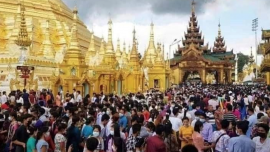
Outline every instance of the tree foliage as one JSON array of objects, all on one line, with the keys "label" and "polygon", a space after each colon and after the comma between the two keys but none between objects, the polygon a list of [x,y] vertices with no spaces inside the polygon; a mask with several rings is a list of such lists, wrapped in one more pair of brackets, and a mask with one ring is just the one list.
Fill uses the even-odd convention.
[{"label": "tree foliage", "polygon": [[249,57],[248,55],[245,55],[241,53],[236,54],[238,55],[238,73],[239,73],[243,72],[243,68],[246,63],[248,63]]}]

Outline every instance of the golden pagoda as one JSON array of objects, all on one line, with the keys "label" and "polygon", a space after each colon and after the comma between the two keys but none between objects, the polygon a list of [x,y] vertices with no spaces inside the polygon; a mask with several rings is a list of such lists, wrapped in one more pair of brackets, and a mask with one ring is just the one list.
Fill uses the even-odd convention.
[{"label": "golden pagoda", "polygon": [[262,40],[264,40],[264,44],[263,42],[262,47],[263,57],[264,57],[263,61],[261,65],[261,72],[263,72],[265,74],[266,82],[269,86],[270,84],[270,30],[262,30]]},{"label": "golden pagoda", "polygon": [[200,30],[195,12],[195,3],[193,0],[192,4],[192,8],[190,20],[188,26],[187,33],[185,33],[185,39],[182,40],[183,47],[178,46],[178,49],[174,55],[174,57],[170,62],[170,66],[172,70],[171,83],[175,84],[184,83],[193,83],[214,84],[232,84],[232,76],[234,72],[234,64],[235,64],[233,51],[227,52],[223,38],[221,35],[220,23],[219,28],[218,35],[214,44],[213,50],[209,49],[208,44],[204,45],[204,39]]}]

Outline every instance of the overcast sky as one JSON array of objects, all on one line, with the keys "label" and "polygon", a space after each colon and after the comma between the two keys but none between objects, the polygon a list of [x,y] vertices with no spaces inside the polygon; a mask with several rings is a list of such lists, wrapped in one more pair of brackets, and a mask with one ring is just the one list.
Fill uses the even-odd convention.
[{"label": "overcast sky", "polygon": [[[175,38],[176,39],[180,40],[186,31],[191,13],[191,0],[62,0],[71,8],[77,5],[80,19],[84,21],[90,31],[94,30],[95,35],[107,39],[107,33],[108,29],[107,24],[109,18],[111,18],[113,22],[113,31],[114,47],[116,47],[116,42],[119,37],[122,46],[123,41],[127,42],[127,46],[131,44],[132,36],[132,31],[134,27],[136,28],[139,45],[139,52],[143,54],[148,45],[150,30],[150,24],[152,20],[155,26],[155,43],[159,42],[165,44],[165,52],[169,52],[169,46]],[[222,35],[224,36],[228,50],[232,49],[236,52],[241,52],[245,54],[250,54],[251,46],[255,48],[255,36],[251,26],[252,24],[252,19],[259,18],[258,36],[257,37],[259,43],[261,40],[261,28],[266,29],[270,29],[270,0],[195,0],[196,4],[196,13],[201,31],[205,39],[205,43],[209,43],[209,47],[213,47],[214,41],[218,31],[218,23],[221,22]],[[260,63],[261,58],[258,58],[258,62]],[[252,53],[256,53],[254,49]]]}]

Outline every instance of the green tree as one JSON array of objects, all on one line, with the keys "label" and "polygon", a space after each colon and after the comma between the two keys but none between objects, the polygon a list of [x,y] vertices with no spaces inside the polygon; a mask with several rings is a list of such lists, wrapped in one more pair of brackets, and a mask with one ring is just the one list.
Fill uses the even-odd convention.
[{"label": "green tree", "polygon": [[248,55],[244,55],[243,53],[239,53],[237,54],[238,56],[238,73],[239,73],[243,72],[243,68],[246,63],[248,63],[249,57]]}]

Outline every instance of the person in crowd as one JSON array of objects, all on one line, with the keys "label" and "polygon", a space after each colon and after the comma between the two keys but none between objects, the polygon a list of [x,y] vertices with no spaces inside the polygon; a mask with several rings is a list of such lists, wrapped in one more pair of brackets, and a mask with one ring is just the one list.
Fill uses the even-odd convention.
[{"label": "person in crowd", "polygon": [[[199,121],[196,121],[195,125],[194,126],[194,131],[192,135],[192,139],[195,146],[198,150],[198,152],[203,152],[203,151],[212,147],[211,145],[206,146],[205,144],[204,146],[204,140],[201,134],[200,133],[203,129],[203,123]],[[184,149],[184,148],[185,147],[181,148]]]},{"label": "person in crowd", "polygon": [[258,136],[253,138],[254,143],[255,141],[256,147],[256,152],[266,152],[270,150],[270,138],[267,138],[267,135],[269,131],[269,125],[262,123],[258,125],[258,130],[257,134]]},{"label": "person in crowd", "polygon": [[119,137],[114,137],[113,140],[112,151],[115,152],[121,152],[125,151],[125,145],[123,139]]},{"label": "person in crowd", "polygon": [[12,139],[12,146],[13,144],[15,148],[15,152],[18,152],[25,151],[26,145],[26,143],[29,137],[29,135],[27,131],[28,128],[31,123],[31,118],[33,117],[29,114],[24,114],[26,115],[22,115],[20,118],[22,122],[22,123],[18,129],[16,130],[14,135]]},{"label": "person in crowd", "polygon": [[92,137],[96,138],[98,141],[98,145],[94,152],[99,152],[104,150],[104,141],[100,133],[101,131],[101,127],[98,125],[94,125],[93,128],[93,136]]},{"label": "person in crowd", "polygon": [[61,94],[62,93],[58,92],[56,97],[55,99],[55,103],[59,108],[62,104],[61,99]]},{"label": "person in crowd", "polygon": [[68,149],[71,145],[72,147],[72,152],[79,152],[80,144],[82,142],[80,136],[80,131],[78,126],[79,124],[79,117],[75,116],[73,116],[72,119],[72,123],[70,127],[68,127],[67,132],[67,140],[66,149]]},{"label": "person in crowd", "polygon": [[10,122],[10,125],[9,125],[7,138],[6,151],[11,151],[13,148],[12,142],[11,142],[15,133],[19,126],[17,119],[17,113],[14,111],[10,113],[8,118]]},{"label": "person in crowd", "polygon": [[84,127],[82,129],[81,134],[84,139],[87,139],[88,137],[93,135],[93,131],[94,119],[95,118],[91,117],[86,119]]},{"label": "person in crowd", "polygon": [[251,107],[248,108],[248,112],[249,118],[247,119],[249,122],[249,127],[247,132],[247,136],[250,137],[251,137],[251,133],[252,129],[253,128],[256,123],[257,125],[257,117],[254,112],[254,109]]},{"label": "person in crowd", "polygon": [[189,145],[184,146],[181,151],[182,152],[199,152],[199,150],[193,145],[189,144]]},{"label": "person in crowd", "polygon": [[50,130],[49,129],[48,127],[43,127],[37,132],[36,141],[36,148],[37,152],[48,152],[49,146],[49,145],[45,140],[46,133]]},{"label": "person in crowd", "polygon": [[97,150],[98,144],[99,144],[97,139],[93,137],[90,138],[89,137],[86,141],[86,144],[84,152],[95,152],[96,148]]},{"label": "person in crowd", "polygon": [[174,107],[172,113],[174,114],[172,115],[171,116],[171,111],[169,110],[167,110],[167,112],[169,115],[170,116],[169,119],[172,125],[172,129],[176,132],[180,130],[179,129],[182,125],[182,121],[179,117],[178,119],[179,110],[178,107]]},{"label": "person in crowd", "polygon": [[27,152],[36,152],[36,144],[37,132],[38,132],[37,128],[30,126],[28,129],[30,137],[28,138],[26,146]]},{"label": "person in crowd", "polygon": [[113,148],[112,150],[114,138],[119,137],[120,137],[120,126],[116,123],[114,124],[112,124],[110,130],[109,135],[106,140],[105,148],[106,152],[114,152]]},{"label": "person in crowd", "polygon": [[201,112],[197,111],[194,113],[195,116],[193,121],[192,119],[191,126],[192,127],[194,128],[195,127],[195,123],[200,120],[200,118]]},{"label": "person in crowd", "polygon": [[127,127],[128,121],[126,116],[125,115],[125,110],[123,109],[122,108],[119,112],[120,120],[119,118],[119,123],[121,130],[121,131],[125,129]]},{"label": "person in crowd", "polygon": [[164,120],[163,124],[165,128],[165,140],[164,140],[165,142],[167,151],[174,152],[178,152],[179,150],[179,146],[178,144],[176,130],[175,132],[172,128],[172,125],[170,120],[167,118],[171,115],[168,115],[170,114],[166,115],[166,119]]},{"label": "person in crowd", "polygon": [[147,137],[146,144],[146,152],[165,152],[166,150],[166,145],[163,140],[162,135],[163,134],[165,129],[163,125],[157,125],[156,128],[156,135],[152,136],[148,138]]},{"label": "person in crowd", "polygon": [[182,119],[183,123],[183,127],[182,125],[179,129],[179,137],[181,141],[181,148],[185,147],[184,146],[188,144],[192,144],[192,139],[193,129],[189,124],[189,119],[186,117],[185,117]]},{"label": "person in crowd", "polygon": [[249,126],[249,122],[247,121],[238,121],[236,124],[237,134],[239,135],[238,137],[234,137],[229,140],[228,147],[228,151],[231,152],[255,152],[256,150],[256,145],[250,138],[246,136],[247,131]]},{"label": "person in crowd", "polygon": [[231,123],[227,120],[225,119],[221,121],[221,128],[222,126],[221,130],[217,131],[214,131],[213,134],[211,144],[212,142],[212,146],[215,152],[223,152],[227,150],[228,140],[229,142],[230,137],[231,136],[227,135],[227,131],[230,124]]},{"label": "person in crowd", "polygon": [[228,111],[224,114],[223,119],[225,119],[230,122],[238,120],[237,119],[237,118],[233,113],[233,106],[231,104],[227,104],[226,111]]},{"label": "person in crowd", "polygon": [[54,152],[66,152],[66,146],[67,140],[65,136],[67,128],[67,125],[64,123],[60,123],[58,126],[58,131],[54,138],[55,148]]},{"label": "person in crowd", "polygon": [[137,137],[139,136],[141,128],[141,125],[139,124],[134,124],[132,127],[133,134],[129,136],[127,140],[126,145],[127,152],[131,152],[135,151],[135,146],[137,141]]},{"label": "person in crowd", "polygon": [[203,131],[202,129],[201,133],[204,139],[204,141],[208,143],[211,142],[212,138],[213,128],[211,124],[207,122],[206,123],[206,118],[207,118],[205,113],[202,113],[200,116],[200,120],[203,124]]}]

